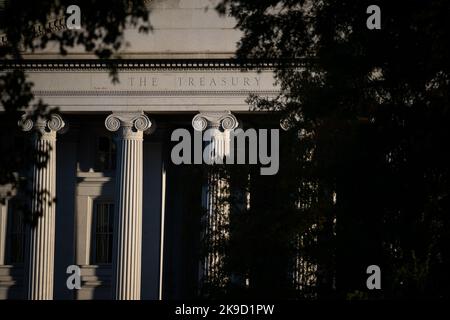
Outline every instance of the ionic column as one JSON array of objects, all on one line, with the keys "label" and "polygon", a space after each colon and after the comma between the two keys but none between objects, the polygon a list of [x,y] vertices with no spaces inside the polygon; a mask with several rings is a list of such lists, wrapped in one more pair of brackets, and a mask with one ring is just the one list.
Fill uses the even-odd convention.
[{"label": "ionic column", "polygon": [[37,158],[32,171],[32,205],[31,205],[33,224],[29,227],[28,242],[28,255],[25,262],[26,266],[28,285],[28,299],[33,300],[48,300],[53,299],[54,261],[55,233],[55,216],[56,176],[56,132],[63,128],[65,124],[59,115],[52,115],[49,120],[40,118],[35,121],[24,117],[20,124],[24,131],[34,131],[34,146],[37,153]]},{"label": "ionic column", "polygon": [[142,205],[143,171],[143,131],[150,128],[152,124],[147,116],[142,113],[113,113],[106,118],[105,123],[107,129],[111,131],[117,131],[117,147],[115,209],[114,224],[113,269],[112,285],[113,289],[113,298],[117,300],[135,300],[140,299],[141,287],[141,252],[142,230]]},{"label": "ionic column", "polygon": [[[222,286],[227,279],[221,275],[221,270],[223,262],[223,253],[219,251],[228,237],[228,231],[227,227],[229,220],[230,207],[227,202],[229,195],[229,180],[213,167],[213,166],[208,170],[202,193],[202,206],[205,213],[202,219],[203,226],[202,239],[208,253],[200,263],[200,281],[201,286],[207,284],[214,286]],[[225,163],[225,157],[230,155],[231,149],[231,131],[238,127],[238,122],[235,116],[230,113],[205,112],[197,114],[192,121],[193,129],[200,132],[204,131],[205,149],[207,153],[204,159],[207,164],[218,164]]]}]

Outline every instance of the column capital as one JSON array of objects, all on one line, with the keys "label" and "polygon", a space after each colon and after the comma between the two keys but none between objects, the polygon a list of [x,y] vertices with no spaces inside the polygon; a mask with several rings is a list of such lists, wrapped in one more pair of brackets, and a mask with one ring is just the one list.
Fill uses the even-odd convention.
[{"label": "column capital", "polygon": [[227,112],[201,112],[194,116],[192,123],[194,130],[199,132],[206,131],[203,135],[203,141],[207,142],[207,146],[204,152],[207,154],[207,158],[205,158],[205,162],[209,164],[218,163],[216,164],[223,163],[223,157],[231,155],[231,132],[238,127],[239,124],[237,118],[229,111]]},{"label": "column capital", "polygon": [[194,116],[192,123],[194,130],[198,131],[202,131],[208,128],[214,128],[222,130],[232,130],[238,127],[239,123],[236,117],[232,113],[228,111],[229,112],[201,112]]},{"label": "column capital", "polygon": [[47,140],[48,139],[56,139],[56,133],[60,130],[65,127],[65,123],[60,115],[56,114],[52,114],[49,118],[39,117],[35,120],[29,118],[28,114],[24,114],[18,124],[22,130],[26,132],[34,130],[41,134],[41,139]]},{"label": "column capital", "polygon": [[142,112],[114,112],[107,117],[105,121],[105,126],[108,130],[113,132],[118,131],[121,129],[120,132],[122,134],[122,138],[127,139],[142,139],[142,133],[147,130],[153,125],[149,118]]}]

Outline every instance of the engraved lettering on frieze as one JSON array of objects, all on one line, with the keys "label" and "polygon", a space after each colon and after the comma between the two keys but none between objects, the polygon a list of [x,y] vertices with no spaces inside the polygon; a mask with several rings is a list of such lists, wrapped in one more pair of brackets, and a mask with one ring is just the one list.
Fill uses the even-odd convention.
[{"label": "engraved lettering on frieze", "polygon": [[158,87],[158,78],[154,77],[140,76],[138,77],[130,77],[128,78],[130,87],[135,88],[139,88]]},{"label": "engraved lettering on frieze", "polygon": [[208,77],[204,76],[198,77],[191,77],[193,76],[186,77],[180,76],[175,79],[176,87],[181,88],[218,88],[216,87],[225,88],[234,88],[241,87],[258,88],[260,85],[260,77],[238,77],[234,76],[226,77]]},{"label": "engraved lettering on frieze", "polygon": [[87,92],[91,91],[118,92],[122,90],[126,90],[142,92],[148,92],[152,91],[157,92],[188,92],[192,91],[197,92],[223,92],[257,92],[261,91],[268,92],[276,92],[279,90],[272,74],[268,73],[257,74],[253,73],[227,72],[185,72],[160,72],[150,73],[139,72],[133,73],[129,72],[120,74],[118,83],[112,84],[107,73],[93,73],[89,74],[82,72],[62,73],[55,73],[54,77],[47,82],[39,81],[42,74],[32,74],[36,84],[35,91],[44,95],[49,92],[59,91],[64,94],[67,92]]}]

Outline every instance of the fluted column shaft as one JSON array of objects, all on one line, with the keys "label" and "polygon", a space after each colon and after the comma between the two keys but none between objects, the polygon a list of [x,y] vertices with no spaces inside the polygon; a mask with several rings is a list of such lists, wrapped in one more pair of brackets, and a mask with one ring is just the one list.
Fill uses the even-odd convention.
[{"label": "fluted column shaft", "polygon": [[[227,226],[229,221],[229,215],[230,207],[227,201],[229,194],[229,181],[213,168],[208,171],[206,179],[203,185],[202,196],[202,204],[205,214],[202,218],[203,229],[202,236],[202,241],[207,250],[207,254],[200,263],[200,279],[201,285],[208,284],[215,286],[221,286],[227,279],[222,276],[221,271],[223,260],[223,255],[218,249],[222,247],[227,238],[228,234]],[[205,147],[208,151],[204,160],[208,164],[217,164],[224,163],[224,158],[230,154],[231,140],[230,132],[238,126],[238,120],[230,113],[204,112],[196,115],[192,121],[193,128],[197,131],[205,131],[204,135]]]},{"label": "fluted column shaft", "polygon": [[108,130],[117,132],[116,192],[115,197],[113,262],[113,298],[117,300],[135,300],[140,299],[141,289],[142,211],[143,165],[143,131],[151,127],[150,120],[143,114],[115,113],[107,117],[105,124]]},{"label": "fluted column shaft", "polygon": [[28,239],[28,246],[26,264],[28,291],[28,299],[33,300],[48,300],[53,299],[55,231],[55,208],[56,186],[56,132],[65,125],[60,116],[54,115],[49,120],[45,119],[39,119],[34,122],[25,118],[21,123],[22,127],[24,131],[34,131],[33,139],[37,158],[32,171],[32,201],[31,205],[33,224],[29,226]]}]

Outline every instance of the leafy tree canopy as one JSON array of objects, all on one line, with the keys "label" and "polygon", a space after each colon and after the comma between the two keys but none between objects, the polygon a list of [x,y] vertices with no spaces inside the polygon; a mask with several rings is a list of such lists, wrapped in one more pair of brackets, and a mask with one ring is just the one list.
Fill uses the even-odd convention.
[{"label": "leafy tree canopy", "polygon": [[[272,204],[266,202],[259,212],[263,216],[283,213],[302,217],[300,225],[308,221],[318,237],[312,238],[316,249],[302,245],[300,251],[308,263],[318,266],[315,292],[323,295],[340,293],[345,297],[358,297],[365,291],[366,267],[377,262],[383,270],[383,296],[447,296],[449,253],[446,243],[449,239],[450,183],[449,169],[450,157],[449,94],[450,2],[441,0],[420,1],[272,0],[224,0],[217,8],[220,12],[230,14],[237,19],[237,27],[244,32],[236,55],[241,58],[274,59],[279,61],[295,59],[297,63],[293,68],[280,63],[275,69],[282,91],[278,99],[268,100],[258,96],[251,99],[256,109],[277,110],[284,120],[283,125],[291,128],[282,156],[279,180],[266,185],[263,190],[274,199]],[[378,5],[381,10],[381,30],[369,30],[366,26],[368,5]],[[293,219],[287,219],[278,238],[272,234],[271,242],[286,238],[286,232],[291,230],[291,240],[300,229],[291,228]],[[244,232],[235,237],[248,240]]]},{"label": "leafy tree canopy", "polygon": [[[45,0],[41,1],[25,0],[5,0],[0,2],[0,57],[2,61],[12,60],[20,62],[23,58],[23,53],[32,53],[38,50],[45,50],[50,44],[58,46],[61,57],[66,55],[69,49],[73,47],[80,47],[101,59],[115,58],[119,57],[118,52],[125,45],[124,36],[124,28],[136,28],[141,32],[148,32],[151,28],[147,4],[148,0]],[[2,143],[4,154],[0,159],[0,185],[7,188],[0,193],[0,198],[2,202],[17,189],[25,189],[26,180],[21,173],[25,172],[32,165],[45,165],[45,161],[38,161],[30,140],[23,139],[20,146],[13,143],[19,129],[16,125],[25,109],[29,118],[49,117],[57,109],[49,108],[44,102],[35,100],[32,90],[33,84],[27,78],[23,69],[13,70],[7,69],[0,63],[0,96],[1,106],[4,111],[0,115],[0,120],[7,124]],[[66,18],[70,16],[65,10],[71,5],[78,5],[81,10],[81,29],[67,29],[66,24]],[[28,213],[27,217],[34,221],[42,213],[38,212],[32,218],[25,205],[21,208]],[[112,81],[117,81],[117,71],[111,68]]]}]

